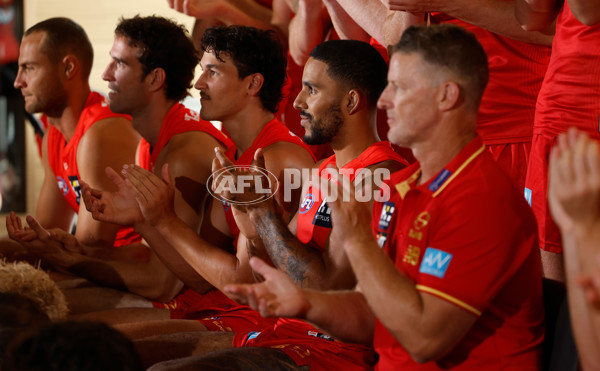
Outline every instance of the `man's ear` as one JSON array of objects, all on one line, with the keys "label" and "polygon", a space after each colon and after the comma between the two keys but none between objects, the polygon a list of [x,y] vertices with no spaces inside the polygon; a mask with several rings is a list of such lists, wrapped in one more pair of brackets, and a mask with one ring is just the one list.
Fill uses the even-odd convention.
[{"label": "man's ear", "polygon": [[357,112],[364,98],[364,96],[358,91],[353,89],[349,91],[346,95],[346,108],[348,115],[351,115]]},{"label": "man's ear", "polygon": [[452,81],[447,81],[439,85],[437,100],[438,99],[439,108],[444,111],[452,109],[459,105],[464,98],[461,93],[461,88],[456,82]]},{"label": "man's ear", "polygon": [[79,72],[81,67],[80,64],[79,60],[73,55],[70,54],[65,56],[62,60],[62,64],[64,68],[62,72],[64,77],[68,80],[73,78]]},{"label": "man's ear", "polygon": [[154,91],[162,89],[165,83],[166,78],[166,74],[163,68],[156,68],[150,72],[145,78],[148,84],[151,91]]},{"label": "man's ear", "polygon": [[252,96],[256,96],[259,95],[261,89],[264,83],[264,76],[259,73],[255,73],[249,76],[248,94]]}]

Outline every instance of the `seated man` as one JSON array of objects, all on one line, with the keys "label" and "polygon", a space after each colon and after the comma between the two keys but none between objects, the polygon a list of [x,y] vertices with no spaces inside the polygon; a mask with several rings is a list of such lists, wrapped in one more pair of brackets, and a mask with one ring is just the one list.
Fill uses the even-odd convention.
[{"label": "seated man", "polygon": [[[138,160],[145,168],[160,174],[164,164],[170,163],[168,176],[177,182],[175,209],[178,215],[190,228],[199,229],[202,220],[207,180],[210,176],[215,147],[226,149],[233,145],[230,139],[212,125],[178,102],[187,96],[198,60],[193,44],[183,27],[163,17],[137,17],[121,19],[115,30],[115,40],[110,52],[112,59],[102,76],[109,83],[109,104],[112,111],[131,115],[133,126],[143,137],[138,153]],[[181,280],[168,267],[174,266],[185,273],[185,263],[181,257],[158,240],[147,238],[152,244],[152,253],[141,261],[100,260],[59,247],[54,249],[46,248],[38,253],[55,267],[81,276],[103,285],[128,291],[159,302],[169,302],[182,289],[183,283],[201,292],[210,288],[205,280],[183,275]],[[73,312],[84,312],[128,305],[152,307],[152,302],[139,298],[131,298],[119,291],[95,287],[66,290]],[[112,221],[125,225],[133,224],[138,231],[146,236],[155,232],[145,224],[134,200],[132,205],[123,205],[123,209]],[[119,185],[120,177],[109,167],[106,174]],[[31,218],[42,240],[46,234]],[[105,202],[125,202],[121,199],[105,199]],[[84,190],[91,186],[81,181]],[[169,57],[175,54],[179,57],[175,59]]]},{"label": "seated man", "polygon": [[[302,317],[335,337],[347,341],[373,345],[379,355],[378,370],[484,369],[494,364],[504,369],[540,369],[543,320],[540,257],[537,245],[534,216],[507,174],[495,163],[475,131],[478,105],[488,79],[487,56],[474,36],[453,25],[409,27],[392,51],[388,85],[379,100],[379,106],[386,109],[390,120],[389,136],[393,143],[411,148],[419,162],[391,176],[389,200],[376,204],[371,215],[368,205],[351,198],[349,202],[331,198],[327,200],[332,210],[333,238],[341,240],[358,282],[356,291],[320,292],[298,288],[281,272],[254,258],[250,262],[255,271],[266,279],[260,284],[227,286],[226,291],[250,303],[266,316]],[[492,211],[499,219],[489,218]],[[339,191],[349,192],[348,186]]]},{"label": "seated man", "polygon": [[[387,66],[378,52],[367,43],[351,40],[338,40],[322,43],[313,50],[304,70],[302,92],[295,98],[295,106],[299,110],[306,133],[304,139],[307,144],[329,143],[336,153],[312,169],[325,183],[336,184],[327,174],[337,172],[349,174],[352,180],[358,182],[364,174],[386,174],[404,167],[405,161],[392,150],[390,143],[380,141],[376,131],[377,99],[385,87]],[[244,220],[244,215],[237,214],[237,221],[245,237],[251,239],[249,253],[267,258],[303,287],[317,289],[352,289],[356,282],[344,250],[338,241],[330,240],[331,224],[328,207],[323,194],[306,180],[303,190],[303,198],[296,214],[289,224],[278,215],[276,204],[272,200],[251,204],[245,201],[260,196],[249,191],[243,194],[227,194],[226,198],[235,200],[232,207],[243,210],[250,218],[251,226]],[[368,368],[373,360],[369,348],[335,341],[304,321],[281,319],[273,325],[248,333],[238,332],[234,338],[222,344],[228,346],[261,347],[256,352],[264,359],[277,360],[284,352],[298,367],[358,369]],[[169,349],[169,357],[189,354],[188,348],[176,355],[174,342],[166,337],[155,337],[136,342],[144,359],[158,360],[160,352],[155,349],[158,343]],[[194,352],[204,352],[206,337],[200,334]],[[256,165],[263,168],[265,161],[259,151]],[[292,184],[284,182],[281,186],[284,194]],[[219,153],[222,165],[230,165],[225,157]],[[260,174],[251,170],[252,175]]]},{"label": "seated man", "polygon": [[[229,205],[223,205],[220,200],[208,198],[205,223],[200,230],[188,226],[174,210],[173,201],[174,187],[178,184],[166,174],[172,168],[170,163],[162,168],[163,180],[140,167],[128,166],[123,172],[127,178],[119,195],[93,191],[85,192],[84,197],[95,217],[107,221],[125,222],[119,217],[133,208],[144,218],[135,227],[155,250],[164,251],[164,256],[181,255],[185,264],[173,264],[169,266],[172,272],[187,282],[205,280],[218,289],[207,292],[191,285],[171,302],[164,304],[155,303],[155,308],[137,308],[121,309],[90,314],[87,318],[101,320],[114,324],[123,323],[118,327],[132,337],[204,329],[226,331],[241,329],[251,332],[264,321],[258,313],[227,298],[219,289],[232,282],[252,282],[252,276],[247,263],[246,240],[240,236],[237,246],[213,243],[208,239],[219,233],[235,237],[237,233]],[[281,90],[285,79],[285,58],[281,46],[273,33],[248,27],[233,26],[221,28],[210,28],[201,40],[204,52],[201,62],[203,72],[194,86],[200,90],[202,105],[200,115],[203,120],[220,120],[234,143],[226,152],[239,165],[250,165],[256,148],[263,148],[269,163],[267,170],[279,178],[283,177],[284,169],[311,168],[314,164],[313,156],[301,139],[293,135],[274,115],[282,96]],[[299,203],[300,191],[296,189],[290,201],[281,204],[288,218]],[[139,185],[147,191],[141,200],[127,190],[127,185]],[[214,148],[207,145],[202,149],[211,151],[211,161],[214,156]]]},{"label": "seated man", "polygon": [[[93,60],[93,49],[85,31],[72,20],[64,18],[50,18],[31,27],[25,32],[21,45],[19,60],[19,71],[14,83],[15,88],[20,89],[25,99],[25,109],[30,113],[44,113],[50,126],[43,142],[43,156],[44,180],[39,195],[35,216],[44,228],[58,228],[69,232],[75,215],[78,221],[74,236],[79,240],[85,254],[108,258],[136,259],[137,248],[132,251],[111,248],[141,241],[131,227],[120,227],[114,224],[96,221],[85,208],[79,208],[81,189],[79,182],[83,177],[95,187],[105,190],[117,189],[103,172],[107,166],[118,168],[134,160],[139,137],[126,116],[112,113],[102,95],[91,91],[88,80]],[[10,237],[18,242],[5,239],[0,240],[0,254],[15,259],[23,258],[33,262],[41,257],[36,253],[45,249],[44,243],[23,240],[10,233],[12,228],[8,228]]]}]

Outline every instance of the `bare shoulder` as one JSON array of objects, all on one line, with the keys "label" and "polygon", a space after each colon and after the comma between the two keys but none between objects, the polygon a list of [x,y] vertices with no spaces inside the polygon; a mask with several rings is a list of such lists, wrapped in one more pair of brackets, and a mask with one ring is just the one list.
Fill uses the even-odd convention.
[{"label": "bare shoulder", "polygon": [[278,142],[263,148],[266,164],[270,167],[272,166],[276,168],[312,168],[315,163],[311,153],[303,147],[297,144],[289,142]]},{"label": "bare shoulder", "polygon": [[372,165],[368,167],[371,170],[382,169],[386,169],[390,171],[390,173],[393,173],[403,169],[407,166],[406,165],[395,160],[386,160]]},{"label": "bare shoulder", "polygon": [[212,161],[215,156],[214,148],[223,146],[213,137],[207,133],[199,131],[192,131],[174,135],[161,151],[157,159],[156,169],[160,169],[164,163],[168,163],[171,176],[186,176],[204,182],[211,172]]},{"label": "bare shoulder", "polygon": [[199,155],[203,155],[203,157],[208,157],[212,159],[214,156],[214,147],[224,147],[213,136],[205,132],[199,131],[189,131],[182,133],[173,136],[165,146],[161,152],[170,157],[176,156]]},{"label": "bare shoulder", "polygon": [[104,169],[109,166],[115,169],[120,169],[125,164],[131,164],[135,163],[135,156],[137,147],[141,138],[137,132],[133,128],[129,120],[119,117],[113,117],[98,121],[87,130],[80,140],[77,150],[77,162],[80,175],[92,185],[98,185],[97,181],[108,184],[110,183],[105,180]]},{"label": "bare shoulder", "polygon": [[80,140],[80,144],[86,147],[90,147],[104,151],[114,149],[124,145],[128,150],[132,147],[136,147],[142,137],[133,128],[130,121],[122,117],[113,117],[104,119],[98,121],[87,130]]}]

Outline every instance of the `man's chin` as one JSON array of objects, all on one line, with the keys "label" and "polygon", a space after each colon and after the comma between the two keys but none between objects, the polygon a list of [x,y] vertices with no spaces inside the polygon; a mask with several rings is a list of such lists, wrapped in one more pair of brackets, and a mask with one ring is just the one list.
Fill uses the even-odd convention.
[{"label": "man's chin", "polygon": [[315,138],[311,136],[304,136],[303,139],[304,143],[310,145],[320,145],[329,143],[321,138]]}]

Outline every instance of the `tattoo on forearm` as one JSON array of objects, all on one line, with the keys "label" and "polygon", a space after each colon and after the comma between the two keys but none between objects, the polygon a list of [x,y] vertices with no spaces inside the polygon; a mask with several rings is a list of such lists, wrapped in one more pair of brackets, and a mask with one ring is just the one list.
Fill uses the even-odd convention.
[{"label": "tattoo on forearm", "polygon": [[288,228],[278,216],[273,212],[269,211],[259,222],[256,226],[257,230],[263,241],[265,250],[276,267],[282,270],[293,280],[300,285],[304,286],[311,273],[318,269],[322,269],[323,263],[319,252],[304,245],[290,232]]}]

